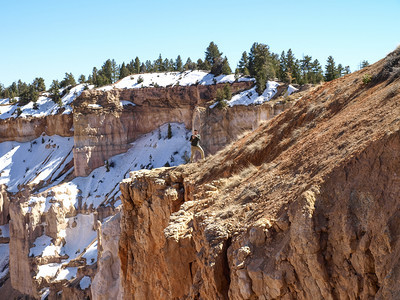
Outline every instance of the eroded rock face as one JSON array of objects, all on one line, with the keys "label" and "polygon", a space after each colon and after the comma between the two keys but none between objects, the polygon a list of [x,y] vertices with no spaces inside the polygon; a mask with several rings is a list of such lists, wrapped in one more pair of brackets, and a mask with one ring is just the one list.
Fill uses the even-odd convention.
[{"label": "eroded rock face", "polygon": [[105,300],[110,299],[123,299],[123,291],[120,280],[120,271],[121,267],[118,252],[118,245],[120,233],[120,226],[121,214],[118,213],[100,227],[98,229],[99,239],[98,256],[98,269],[91,285],[91,291],[93,299]]},{"label": "eroded rock face", "polygon": [[[389,57],[370,67],[319,87],[283,113],[205,161],[175,168],[132,173],[130,178],[121,183],[123,206],[119,250],[125,299],[159,298],[168,299],[394,299],[400,298],[399,243],[399,222],[400,118],[400,79],[397,70],[400,53],[400,48]],[[377,80],[366,86],[361,79],[367,73]]]},{"label": "eroded rock face", "polygon": [[[191,128],[193,113],[196,106],[204,106],[206,102],[214,99],[217,89],[223,88],[223,85],[199,85],[195,86],[181,86],[166,88],[147,88],[123,90],[117,89],[105,92],[97,90],[87,90],[74,102],[74,116],[75,146],[74,150],[75,170],[75,176],[87,176],[94,168],[104,165],[104,161],[114,155],[126,152],[130,143],[142,135],[151,132],[163,124],[175,122],[184,123],[187,128]],[[231,86],[233,92],[241,91],[249,88],[254,84],[251,82],[235,82]],[[135,104],[135,106],[130,105],[122,106],[120,100],[128,101]],[[93,104],[99,105],[93,108]]]},{"label": "eroded rock face", "polygon": [[71,114],[56,114],[43,117],[16,118],[0,119],[0,142],[9,141],[14,141],[23,142],[30,141],[41,136],[44,133],[49,136],[53,135],[66,136],[73,136],[74,133],[72,129],[73,118]]}]

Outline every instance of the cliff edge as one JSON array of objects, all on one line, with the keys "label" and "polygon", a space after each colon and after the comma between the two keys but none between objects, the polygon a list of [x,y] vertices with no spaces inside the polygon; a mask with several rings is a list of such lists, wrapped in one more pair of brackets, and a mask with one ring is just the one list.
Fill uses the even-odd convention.
[{"label": "cliff edge", "polygon": [[120,184],[123,206],[119,247],[122,274],[121,278],[125,299],[389,299],[400,298],[399,193],[400,189],[400,47],[384,59],[359,71],[323,85],[305,95],[290,108],[203,162],[172,168],[134,172]]}]

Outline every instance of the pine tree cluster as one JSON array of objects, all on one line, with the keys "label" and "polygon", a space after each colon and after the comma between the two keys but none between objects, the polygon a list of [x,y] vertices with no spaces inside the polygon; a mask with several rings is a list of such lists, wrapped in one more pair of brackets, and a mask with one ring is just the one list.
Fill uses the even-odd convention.
[{"label": "pine tree cluster", "polygon": [[[261,43],[254,43],[248,53],[244,51],[235,71],[236,77],[242,76],[251,76],[256,79],[257,91],[260,95],[264,91],[267,80],[278,80],[288,83],[304,84],[309,83],[315,84],[324,81],[329,81],[350,73],[350,67],[344,67],[340,64],[336,65],[332,56],[328,57],[324,72],[318,60],[306,55],[301,60],[295,57],[291,49],[282,52],[280,56],[270,51],[269,46]],[[227,57],[222,53],[214,42],[210,42],[209,46],[206,48],[204,60],[200,58],[194,62],[189,56],[184,64],[182,58],[179,54],[176,59],[163,58],[161,54],[153,61],[147,60],[143,62],[137,57],[125,65],[125,61],[120,65],[113,59],[106,60],[100,69],[94,68],[87,78],[83,74],[79,76],[78,82],[92,84],[98,87],[111,84],[129,75],[156,72],[180,72],[190,70],[201,70],[210,72],[215,76],[232,73]],[[14,82],[6,89],[0,82],[0,98],[9,98],[11,103],[17,102],[16,97],[20,97],[17,104],[24,105],[32,101],[36,103],[40,94],[46,90],[44,79],[38,76],[30,85],[20,81]],[[64,79],[60,81],[54,79],[49,90],[52,100],[62,106],[61,99],[63,95],[60,90],[66,93],[69,89],[77,84],[72,73],[65,73]],[[368,66],[368,62],[364,60],[360,65],[361,68]]]}]

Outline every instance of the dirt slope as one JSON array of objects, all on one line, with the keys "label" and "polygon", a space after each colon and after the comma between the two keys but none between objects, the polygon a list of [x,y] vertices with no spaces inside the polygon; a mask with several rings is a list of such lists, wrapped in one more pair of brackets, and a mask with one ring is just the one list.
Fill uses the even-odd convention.
[{"label": "dirt slope", "polygon": [[400,218],[400,47],[384,59],[360,71],[322,85],[304,96],[292,107],[225,149],[201,163],[187,165],[171,170],[154,171],[144,174],[133,174],[132,179],[121,184],[124,206],[120,247],[124,288],[132,298],[146,297],[208,299],[394,299],[400,298]]}]

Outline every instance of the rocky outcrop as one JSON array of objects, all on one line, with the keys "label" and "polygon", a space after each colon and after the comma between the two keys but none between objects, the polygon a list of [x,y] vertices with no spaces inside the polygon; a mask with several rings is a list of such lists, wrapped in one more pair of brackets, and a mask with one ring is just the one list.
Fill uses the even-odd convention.
[{"label": "rocky outcrop", "polygon": [[98,228],[98,238],[99,242],[98,247],[98,269],[91,285],[91,289],[92,299],[98,300],[117,299],[123,299],[123,291],[120,280],[120,271],[121,267],[118,252],[118,245],[120,233],[120,225],[121,215],[119,212]]},{"label": "rocky outcrop", "polygon": [[6,141],[14,141],[23,142],[30,141],[41,136],[44,133],[49,136],[53,135],[66,136],[73,136],[73,131],[72,127],[73,119],[71,114],[58,114],[41,117],[30,117],[24,118],[20,117],[14,118],[0,119],[0,143]]},{"label": "rocky outcrop", "polygon": [[[385,59],[358,72],[325,84],[303,96],[295,105],[202,163],[188,165],[175,168],[132,173],[130,178],[121,183],[123,206],[119,250],[125,299],[380,299],[396,299],[400,297],[400,276],[398,258],[400,254],[399,216],[400,122],[400,78],[399,74],[400,48]],[[372,79],[369,83],[363,80],[367,74]]]},{"label": "rocky outcrop", "polygon": [[5,186],[4,185],[0,185],[0,225],[4,225],[8,223],[9,219],[9,208],[10,202],[9,198],[8,193]]},{"label": "rocky outcrop", "polygon": [[266,121],[277,115],[287,108],[294,104],[289,102],[284,103],[276,102],[270,103],[268,102],[260,105],[250,105],[252,106],[239,105],[223,109],[214,108],[214,109],[198,107],[195,111],[193,118],[193,123],[192,128],[197,128],[203,138],[201,144],[207,154],[214,154],[237,139],[238,137],[256,129],[261,123]]},{"label": "rocky outcrop", "polygon": [[[196,106],[204,106],[206,102],[215,98],[216,91],[224,86],[220,84],[214,85],[179,86],[164,88],[116,89],[110,91],[90,90],[84,92],[74,103],[74,132],[75,144],[74,150],[75,170],[75,176],[86,176],[95,168],[104,165],[104,161],[113,156],[127,151],[129,144],[143,134],[151,132],[163,124],[175,122],[184,123],[187,128],[191,128],[193,113]],[[249,88],[255,83],[251,82],[234,82],[231,86],[233,92],[238,92]],[[121,105],[121,100],[127,101],[135,105]]]}]

